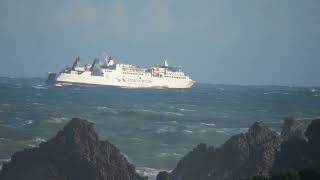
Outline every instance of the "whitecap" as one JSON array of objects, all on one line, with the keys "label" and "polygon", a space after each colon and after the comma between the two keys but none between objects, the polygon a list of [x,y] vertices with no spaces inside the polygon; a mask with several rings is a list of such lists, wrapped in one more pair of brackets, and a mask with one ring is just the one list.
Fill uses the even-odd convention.
[{"label": "whitecap", "polygon": [[2,170],[2,168],[3,164],[11,161],[11,159],[9,158],[7,159],[0,159],[0,170]]},{"label": "whitecap", "polygon": [[47,122],[57,124],[63,123],[68,121],[70,119],[66,117],[50,117],[47,121]]},{"label": "whitecap", "polygon": [[194,131],[188,130],[183,130],[183,132],[192,134],[193,132]]},{"label": "whitecap", "polygon": [[41,84],[37,85],[33,85],[32,88],[37,89],[48,89],[48,88]]},{"label": "whitecap", "polygon": [[40,106],[44,105],[44,104],[36,102],[33,102],[32,105],[36,105]]},{"label": "whitecap", "polygon": [[166,152],[155,155],[160,158],[171,157],[182,157],[182,155],[177,153],[164,153]]},{"label": "whitecap", "polygon": [[149,180],[156,180],[156,177],[159,172],[164,171],[169,171],[167,170],[161,169],[157,169],[146,167],[137,167],[136,170],[136,172],[142,176],[147,177],[148,177]]},{"label": "whitecap", "polygon": [[202,125],[209,126],[215,126],[217,124],[211,123],[205,123],[201,122],[200,124]]},{"label": "whitecap", "polygon": [[157,130],[156,131],[157,134],[161,134],[168,133],[176,132],[176,129],[173,127],[165,127],[161,128]]},{"label": "whitecap", "polygon": [[195,112],[197,110],[189,109],[180,108],[179,110],[185,112]]},{"label": "whitecap", "polygon": [[39,143],[46,142],[46,139],[40,137],[36,137],[35,142],[41,144]]},{"label": "whitecap", "polygon": [[178,122],[176,121],[159,121],[155,123],[160,124],[170,124],[168,123],[174,124],[178,124]]},{"label": "whitecap", "polygon": [[179,116],[183,116],[185,115],[181,113],[171,112],[165,112],[165,114],[170,115]]},{"label": "whitecap", "polygon": [[96,106],[97,110],[105,112],[108,112],[113,114],[117,114],[118,112],[112,108],[105,106],[97,106],[97,108]]},{"label": "whitecap", "polygon": [[35,121],[32,120],[26,120],[23,125],[30,125]]},{"label": "whitecap", "polygon": [[220,128],[215,130],[217,131],[215,132],[222,133],[228,135],[233,135],[247,132],[249,128]]}]

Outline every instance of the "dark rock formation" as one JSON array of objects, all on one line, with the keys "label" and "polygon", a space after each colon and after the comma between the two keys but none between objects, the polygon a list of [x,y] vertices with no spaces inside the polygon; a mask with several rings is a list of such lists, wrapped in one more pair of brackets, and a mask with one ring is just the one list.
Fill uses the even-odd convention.
[{"label": "dark rock formation", "polygon": [[305,152],[306,153],[305,155],[309,165],[308,169],[309,168],[310,168],[319,172],[320,172],[320,119],[315,119],[317,120],[313,120],[306,130],[305,134],[307,137],[308,141]]},{"label": "dark rock formation", "polygon": [[320,179],[320,119],[313,120],[304,133],[304,126],[298,121],[292,118],[286,118],[281,133],[281,137],[261,123],[254,123],[246,133],[233,136],[219,148],[208,147],[206,144],[200,144],[191,152],[186,155],[178,164],[176,168],[170,174],[162,172],[162,174],[158,176],[157,180],[214,180],[247,178],[252,179],[262,179],[266,180],[273,179],[296,179],[307,180]]},{"label": "dark rock formation", "polygon": [[278,173],[274,173],[269,176],[271,177],[262,177],[260,176],[252,177],[244,179],[242,180],[319,180],[320,178],[320,173],[317,172],[313,170],[309,169],[305,169],[303,170],[294,172]]},{"label": "dark rock formation", "polygon": [[161,171],[163,172],[159,172],[157,176],[156,180],[171,180],[171,176],[170,173],[169,173],[165,171]]},{"label": "dark rock formation", "polygon": [[273,168],[273,172],[279,172],[296,171],[307,168],[320,172],[320,144],[319,146],[320,138],[320,119],[312,121],[308,127],[305,133],[306,139],[302,138],[299,136],[292,137],[286,141],[283,142],[281,146],[281,150],[276,156],[276,160]]},{"label": "dark rock formation", "polygon": [[279,135],[271,130],[262,123],[259,122],[252,125],[248,132],[244,134],[240,134],[232,137],[220,148],[207,147],[205,144],[200,144],[191,152],[184,157],[178,164],[171,174],[173,180],[193,180],[232,179],[234,178],[238,179],[243,177],[256,176],[258,175],[267,176],[273,167],[274,158],[276,153],[280,149],[281,139]]},{"label": "dark rock formation", "polygon": [[285,141],[290,139],[292,137],[297,137],[302,139],[306,139],[305,135],[304,134],[305,128],[303,124],[294,118],[293,117],[289,117],[284,119],[284,122],[281,133],[281,136]]},{"label": "dark rock formation", "polygon": [[127,162],[127,161],[116,147],[107,141],[99,141],[93,124],[84,120],[78,119],[72,119],[65,128],[56,135],[56,137],[44,143],[40,144],[39,148],[26,149],[15,153],[12,157],[12,161],[4,165],[0,175],[0,180],[139,180],[146,179],[139,176],[135,171],[135,167]]}]

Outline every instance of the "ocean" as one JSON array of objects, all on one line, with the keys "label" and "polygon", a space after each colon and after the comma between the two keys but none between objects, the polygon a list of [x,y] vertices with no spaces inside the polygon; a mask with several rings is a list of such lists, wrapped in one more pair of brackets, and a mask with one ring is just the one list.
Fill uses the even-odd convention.
[{"label": "ocean", "polygon": [[215,85],[196,83],[192,89],[130,89],[114,87],[87,87],[83,86],[55,87],[46,87],[43,79],[35,78],[25,79],[9,78],[1,77],[0,82],[0,164],[10,160],[10,156],[16,151],[31,147],[35,147],[54,136],[73,117],[79,117],[95,123],[100,140],[107,140],[117,146],[124,155],[136,166],[139,173],[153,178],[159,170],[170,170],[174,168],[179,160],[194,147],[201,142],[215,146],[219,146],[227,140],[232,135],[244,132],[256,121],[263,121],[273,129],[280,133],[283,117],[294,116],[307,125],[311,120],[320,116],[320,88],[314,87],[259,86],[219,85]]}]

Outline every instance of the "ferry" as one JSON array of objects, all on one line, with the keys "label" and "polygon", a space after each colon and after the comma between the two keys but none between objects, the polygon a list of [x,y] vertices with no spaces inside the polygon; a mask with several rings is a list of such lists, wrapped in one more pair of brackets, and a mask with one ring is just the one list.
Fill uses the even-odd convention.
[{"label": "ferry", "polygon": [[129,88],[191,88],[195,82],[188,76],[184,73],[180,67],[169,66],[167,60],[165,60],[163,65],[155,65],[151,67],[144,67],[136,65],[117,63],[110,55],[103,60],[95,59],[92,64],[81,64],[79,56],[78,56],[72,66],[64,69],[58,73],[53,72],[49,72],[47,82],[48,85],[61,86],[82,84],[87,85],[96,85],[115,86]]}]

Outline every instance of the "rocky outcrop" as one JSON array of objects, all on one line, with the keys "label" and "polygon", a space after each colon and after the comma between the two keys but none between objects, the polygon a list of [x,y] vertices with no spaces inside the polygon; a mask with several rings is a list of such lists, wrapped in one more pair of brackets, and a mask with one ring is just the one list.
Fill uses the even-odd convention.
[{"label": "rocky outcrop", "polygon": [[304,139],[306,139],[306,136],[304,134],[305,128],[304,124],[303,124],[296,119],[292,117],[288,117],[284,119],[284,122],[281,133],[281,137],[282,137],[284,141],[288,140],[293,137]]},{"label": "rocky outcrop", "polygon": [[236,179],[256,177],[252,179],[267,179],[266,176],[270,176],[269,179],[290,178],[300,177],[300,179],[314,179],[313,177],[319,178],[320,166],[320,119],[313,120],[306,130],[300,122],[292,118],[286,118],[282,129],[281,136],[267,127],[261,122],[254,123],[247,133],[234,135],[219,148],[208,147],[206,144],[200,144],[192,151],[182,158],[175,169],[169,174],[158,176],[157,180],[163,180],[165,176],[171,180],[211,180]]},{"label": "rocky outcrop", "polygon": [[280,148],[281,139],[279,135],[272,131],[261,122],[257,122],[252,125],[247,133],[237,135],[232,137],[220,148],[207,147],[205,144],[200,144],[191,152],[184,157],[178,164],[171,174],[172,180],[196,180],[229,179],[260,175],[267,176],[272,169],[274,160],[275,154]]},{"label": "rocky outcrop", "polygon": [[37,148],[27,149],[15,153],[12,157],[11,162],[4,165],[0,175],[0,180],[90,180],[140,180],[144,179],[137,174],[133,165],[129,164],[125,157],[120,152],[116,147],[107,141],[99,141],[98,137],[95,131],[93,124],[84,120],[78,119],[72,119],[65,127],[62,131],[58,132],[55,138],[43,143]]},{"label": "rocky outcrop", "polygon": [[165,171],[161,171],[163,172],[159,172],[156,178],[156,180],[171,180],[171,176],[170,173],[169,173]]},{"label": "rocky outcrop", "polygon": [[279,172],[296,171],[301,170],[306,168],[314,170],[320,172],[320,147],[319,143],[320,139],[320,118],[312,121],[305,132],[305,138],[303,138],[299,135],[294,136],[283,142],[281,146],[281,151],[276,155],[276,159],[275,164],[273,168],[273,172]]},{"label": "rocky outcrop", "polygon": [[320,129],[320,119],[316,119],[315,121],[314,119],[308,127],[305,134],[306,134],[308,141],[305,152],[306,154],[309,168],[313,169],[319,172],[320,172]]}]

